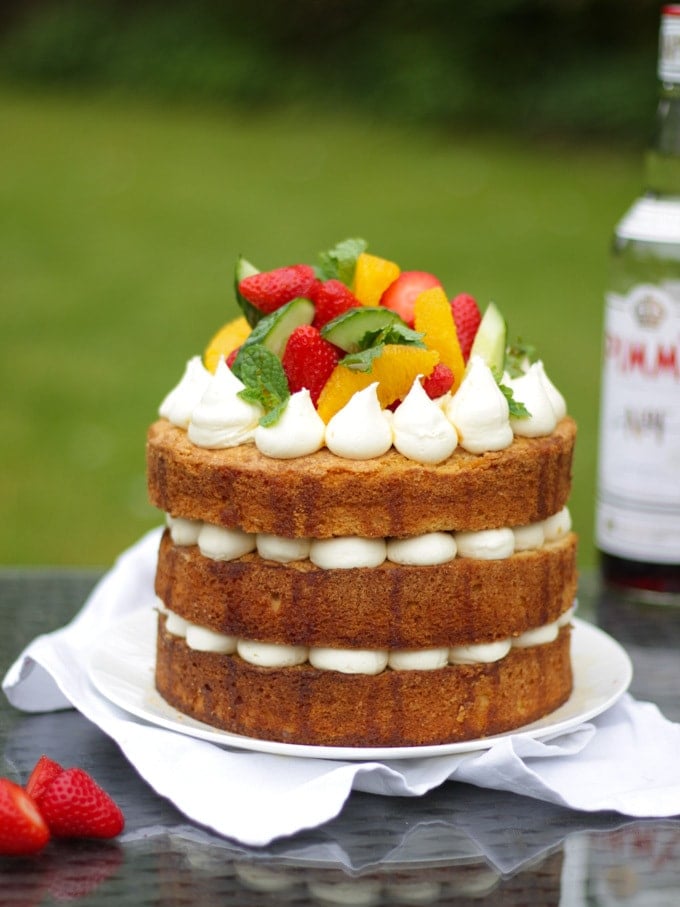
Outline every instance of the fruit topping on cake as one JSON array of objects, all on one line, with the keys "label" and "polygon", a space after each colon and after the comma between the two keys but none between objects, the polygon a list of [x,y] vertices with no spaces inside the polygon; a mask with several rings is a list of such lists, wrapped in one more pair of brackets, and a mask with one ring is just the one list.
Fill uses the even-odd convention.
[{"label": "fruit topping on cake", "polygon": [[[364,240],[347,239],[321,255],[317,265],[299,264],[262,271],[241,256],[235,267],[235,296],[243,314],[220,328],[207,345],[202,361],[192,358],[179,385],[164,399],[160,414],[188,432],[190,442],[202,447],[227,447],[252,442],[273,457],[302,456],[325,446],[345,457],[352,448],[353,420],[358,420],[377,436],[367,449],[382,451],[392,446],[420,462],[432,462],[457,445],[472,453],[504,449],[516,435],[549,435],[566,412],[564,400],[548,378],[538,357],[526,347],[514,358],[509,354],[506,319],[493,302],[482,313],[474,297],[462,291],[449,297],[439,276],[426,271],[401,269],[396,262],[367,252]],[[283,415],[286,434],[298,433],[294,419],[307,424],[308,445],[291,442],[289,454],[280,440]],[[398,442],[396,432],[420,436],[417,444]],[[277,438],[267,441],[267,432],[276,432]],[[319,418],[327,430],[319,430]]]}]

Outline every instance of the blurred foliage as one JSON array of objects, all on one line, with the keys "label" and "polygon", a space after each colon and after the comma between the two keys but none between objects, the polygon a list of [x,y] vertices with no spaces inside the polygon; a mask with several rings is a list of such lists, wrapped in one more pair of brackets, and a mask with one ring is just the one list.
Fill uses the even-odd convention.
[{"label": "blurred foliage", "polygon": [[156,98],[213,102],[264,108],[282,104],[329,110],[359,110],[371,116],[417,123],[491,128],[538,136],[603,137],[647,141],[654,104],[659,4],[650,0],[491,0],[462,4],[441,0],[300,0],[293,2],[226,0],[101,0],[6,0],[0,18],[0,80],[15,84],[131,92]]}]

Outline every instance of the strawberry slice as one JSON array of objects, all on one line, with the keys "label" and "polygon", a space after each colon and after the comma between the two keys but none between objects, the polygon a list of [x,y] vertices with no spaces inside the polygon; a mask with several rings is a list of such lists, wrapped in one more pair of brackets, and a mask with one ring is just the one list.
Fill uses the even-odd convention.
[{"label": "strawberry slice", "polygon": [[95,838],[113,838],[123,830],[124,820],[123,815],[116,803],[94,780],[88,773],[79,768],[70,768],[61,772],[46,786],[38,800],[38,806],[51,832],[55,837],[66,838],[78,837]]},{"label": "strawberry slice", "polygon": [[57,775],[61,774],[63,767],[43,754],[36,764],[25,786],[26,791],[36,802],[40,797],[45,789]]},{"label": "strawberry slice", "polygon": [[294,393],[304,388],[309,390],[312,401],[316,407],[320,393],[339,360],[340,352],[334,345],[322,337],[318,329],[310,325],[301,325],[293,330],[287,342],[282,358],[282,365],[288,381],[290,392]]},{"label": "strawberry slice", "polygon": [[481,320],[481,314],[475,298],[468,294],[459,294],[450,301],[457,335],[465,363],[469,359],[471,348]]},{"label": "strawberry slice", "polygon": [[424,291],[442,285],[438,278],[431,273],[420,271],[403,271],[388,287],[381,296],[380,304],[395,311],[409,326],[413,328],[415,299]]},{"label": "strawberry slice", "polygon": [[241,280],[238,285],[238,291],[250,303],[265,314],[269,314],[297,297],[311,298],[311,294],[318,282],[312,267],[304,264],[300,264],[280,268],[269,271],[256,273]]},{"label": "strawberry slice", "polygon": [[6,778],[0,778],[0,855],[26,855],[36,853],[46,845],[50,838],[49,828],[34,801],[22,787]]},{"label": "strawberry slice", "polygon": [[361,303],[348,287],[337,279],[330,279],[318,284],[315,288],[313,294],[313,301],[315,305],[315,314],[313,322],[313,326],[319,329],[334,318],[352,308],[360,307]]}]

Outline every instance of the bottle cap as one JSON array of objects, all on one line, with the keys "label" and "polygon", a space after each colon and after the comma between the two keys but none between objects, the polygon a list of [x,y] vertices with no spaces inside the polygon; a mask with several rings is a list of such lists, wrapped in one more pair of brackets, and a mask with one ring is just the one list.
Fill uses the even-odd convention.
[{"label": "bottle cap", "polygon": [[680,4],[675,5],[667,5],[662,8],[661,15],[660,37],[658,61],[658,74],[660,81],[668,83],[680,83]]}]

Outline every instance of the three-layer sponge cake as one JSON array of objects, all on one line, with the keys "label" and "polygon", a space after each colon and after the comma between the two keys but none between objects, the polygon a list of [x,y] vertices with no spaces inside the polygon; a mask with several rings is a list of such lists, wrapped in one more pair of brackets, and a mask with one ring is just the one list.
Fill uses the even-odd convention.
[{"label": "three-layer sponge cake", "polygon": [[[392,378],[378,368],[363,389],[337,392],[338,380],[357,381],[333,328],[343,313],[318,330],[309,324],[323,305],[316,303],[302,325],[285,334],[282,350],[267,350],[282,364],[289,390],[275,419],[266,418],[272,407],[244,394],[251,373],[231,355],[231,369],[220,358],[213,373],[195,359],[150,428],[146,445],[150,499],[169,516],[159,553],[155,587],[159,605],[155,685],[168,702],[191,717],[234,733],[280,741],[331,746],[412,746],[461,741],[509,731],[552,712],[569,697],[572,687],[569,622],[576,589],[576,543],[567,509],[576,429],[540,364],[523,363],[519,379],[505,373],[505,394],[474,349],[460,351],[464,361],[444,391],[439,383],[429,395],[421,357],[391,390],[387,407],[379,397]],[[320,382],[314,372],[297,388],[287,353],[301,334],[334,347],[329,372],[314,400],[308,388]],[[422,342],[422,301],[416,308],[416,340],[405,329],[372,355],[387,361],[412,343],[421,356],[436,347]],[[355,295],[348,306],[353,318],[381,317],[370,304],[356,317],[363,300]],[[330,278],[317,275],[302,297],[314,301]],[[289,304],[284,301],[260,322],[260,336]],[[440,342],[430,372],[452,356]],[[350,428],[343,441],[333,429],[344,421]],[[364,292],[360,273],[353,273],[354,292]],[[478,413],[492,413],[480,434]],[[371,257],[361,253],[354,267],[359,271]],[[428,298],[428,313],[440,303]],[[472,395],[472,409],[460,403]],[[507,386],[514,388],[509,410]]]}]

